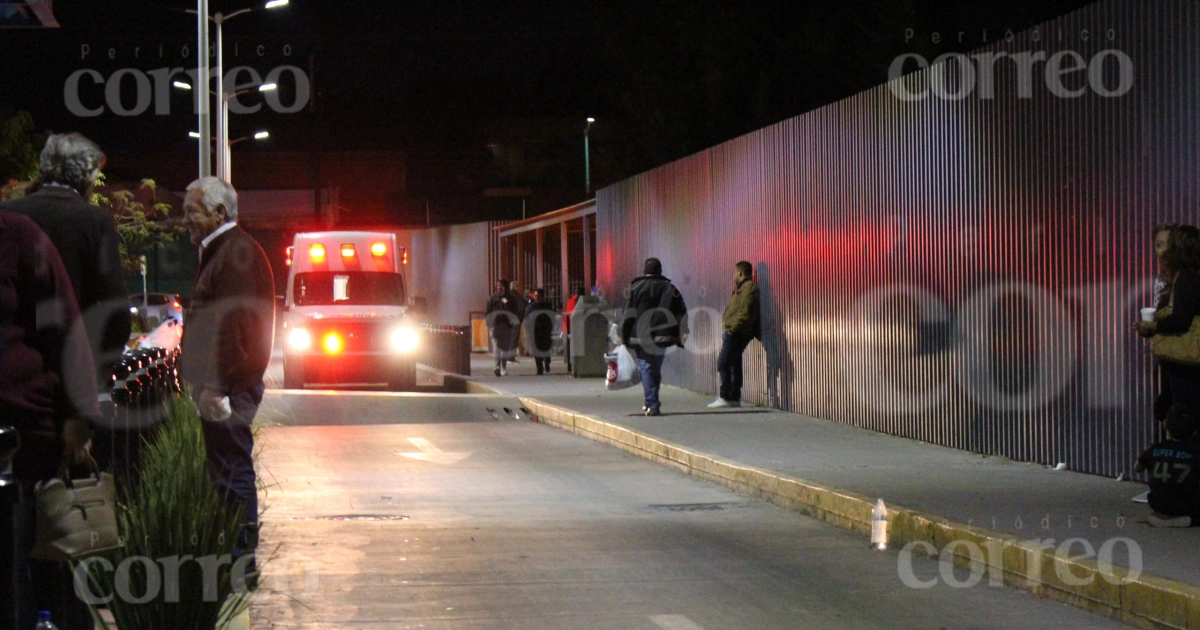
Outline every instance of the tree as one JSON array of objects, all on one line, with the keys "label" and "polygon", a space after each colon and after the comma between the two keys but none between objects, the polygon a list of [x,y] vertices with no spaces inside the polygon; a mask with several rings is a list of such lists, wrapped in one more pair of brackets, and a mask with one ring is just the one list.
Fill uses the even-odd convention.
[{"label": "tree", "polygon": [[126,273],[136,275],[140,270],[141,259],[179,237],[186,229],[169,216],[173,206],[164,199],[153,179],[143,179],[135,189],[105,186],[103,173],[98,178],[96,190],[92,195],[91,202],[107,210],[112,214],[121,242],[119,246],[122,266]]},{"label": "tree", "polygon": [[0,111],[0,181],[6,188],[15,183],[27,181],[36,176],[38,169],[38,159],[40,148],[44,139],[36,132],[32,116],[28,112],[22,111],[10,112]]}]

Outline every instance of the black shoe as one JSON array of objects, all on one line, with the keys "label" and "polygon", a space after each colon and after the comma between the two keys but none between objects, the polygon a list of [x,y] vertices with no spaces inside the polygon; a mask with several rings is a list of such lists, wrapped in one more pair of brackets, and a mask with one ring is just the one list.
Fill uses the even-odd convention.
[{"label": "black shoe", "polygon": [[501,376],[501,368],[497,366],[494,370],[494,375],[497,377]]},{"label": "black shoe", "polygon": [[645,416],[651,417],[654,416],[661,416],[662,414],[659,408],[650,408],[645,411]]}]

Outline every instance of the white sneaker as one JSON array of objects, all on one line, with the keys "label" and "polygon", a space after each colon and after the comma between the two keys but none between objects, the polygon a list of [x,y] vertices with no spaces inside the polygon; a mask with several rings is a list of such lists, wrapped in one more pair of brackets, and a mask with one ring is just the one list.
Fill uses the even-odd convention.
[{"label": "white sneaker", "polygon": [[507,376],[508,373],[506,368],[501,368],[500,371],[500,376]]},{"label": "white sneaker", "polygon": [[727,407],[736,406],[736,405],[722,398],[718,398],[713,402],[707,405],[708,408],[723,408]]},{"label": "white sneaker", "polygon": [[1149,524],[1154,527],[1179,528],[1186,528],[1191,526],[1191,518],[1188,516],[1184,516],[1169,518],[1163,518],[1153,514],[1148,517]]}]

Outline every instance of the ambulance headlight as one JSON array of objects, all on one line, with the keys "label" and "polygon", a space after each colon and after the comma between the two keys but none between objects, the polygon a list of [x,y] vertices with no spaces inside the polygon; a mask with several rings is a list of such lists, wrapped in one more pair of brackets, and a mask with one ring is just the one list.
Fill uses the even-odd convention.
[{"label": "ambulance headlight", "polygon": [[419,340],[417,330],[409,326],[402,326],[393,330],[391,336],[391,344],[393,349],[402,352],[411,352],[417,348]]},{"label": "ambulance headlight", "polygon": [[310,333],[305,328],[295,328],[288,334],[288,344],[292,349],[301,351],[306,350],[311,346],[312,340]]}]

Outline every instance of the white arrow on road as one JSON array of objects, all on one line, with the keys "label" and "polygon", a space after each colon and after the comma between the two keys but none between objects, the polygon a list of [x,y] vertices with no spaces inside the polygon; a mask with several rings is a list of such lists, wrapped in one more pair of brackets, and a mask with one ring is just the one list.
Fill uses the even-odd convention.
[{"label": "white arrow on road", "polygon": [[426,439],[418,437],[412,437],[407,439],[422,452],[404,452],[399,454],[403,456],[412,459],[442,464],[454,464],[470,456],[470,452],[443,452]]}]

